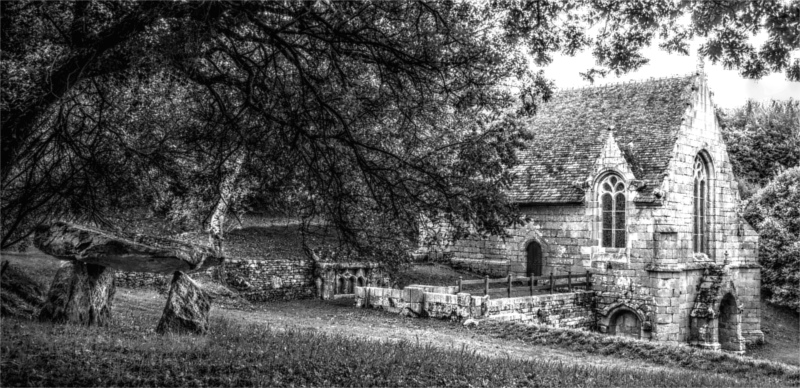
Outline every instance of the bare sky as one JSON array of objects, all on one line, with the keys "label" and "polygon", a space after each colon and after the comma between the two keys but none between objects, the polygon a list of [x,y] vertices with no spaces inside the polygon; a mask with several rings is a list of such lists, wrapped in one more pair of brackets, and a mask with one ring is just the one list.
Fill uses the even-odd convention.
[{"label": "bare sky", "polygon": [[[736,70],[724,70],[721,64],[713,65],[706,61],[704,68],[707,75],[710,88],[714,94],[713,101],[718,107],[729,109],[744,105],[747,100],[768,101],[772,99],[800,99],[800,82],[789,82],[783,73],[772,74],[757,81],[742,78]],[[603,79],[595,79],[595,85],[600,85],[635,80],[643,80],[678,75],[684,75],[694,72],[697,67],[696,55],[687,56],[669,54],[662,50],[652,47],[644,51],[645,57],[650,58],[650,63],[638,70],[618,78],[612,74]],[[544,68],[546,77],[554,80],[557,88],[566,88],[592,86],[589,82],[582,79],[579,74],[594,66],[594,59],[590,52],[583,52],[573,57],[559,56],[548,66]],[[698,45],[693,43],[691,52],[695,53]]]}]

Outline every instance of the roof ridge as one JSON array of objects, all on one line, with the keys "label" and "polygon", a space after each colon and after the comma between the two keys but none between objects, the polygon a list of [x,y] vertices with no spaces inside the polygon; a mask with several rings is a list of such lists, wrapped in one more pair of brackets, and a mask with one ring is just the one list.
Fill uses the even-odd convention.
[{"label": "roof ridge", "polygon": [[661,81],[674,79],[694,77],[699,74],[695,71],[692,72],[661,77],[651,77],[647,79],[623,81],[621,81],[599,85],[595,85],[576,87],[557,88],[555,92],[570,91],[577,91],[591,89],[607,88],[614,86],[634,84],[642,84],[655,81]]}]

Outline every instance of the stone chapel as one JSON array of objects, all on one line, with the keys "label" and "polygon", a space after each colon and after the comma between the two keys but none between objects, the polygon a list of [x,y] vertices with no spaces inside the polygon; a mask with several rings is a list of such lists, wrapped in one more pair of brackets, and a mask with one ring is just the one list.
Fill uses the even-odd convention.
[{"label": "stone chapel", "polygon": [[742,352],[748,342],[764,339],[760,327],[760,267],[757,262],[758,235],[737,212],[739,195],[705,75],[702,70],[687,76],[558,91],[530,123],[535,138],[515,169],[516,177],[508,194],[531,220],[526,226],[509,231],[511,238],[467,239],[439,248],[458,262],[480,266],[488,272],[525,276],[591,271],[598,331],[660,341],[689,343],[705,348]]}]

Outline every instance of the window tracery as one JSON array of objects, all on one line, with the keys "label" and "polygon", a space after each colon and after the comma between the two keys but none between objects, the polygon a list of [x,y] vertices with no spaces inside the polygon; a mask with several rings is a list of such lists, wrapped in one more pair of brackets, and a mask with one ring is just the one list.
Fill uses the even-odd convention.
[{"label": "window tracery", "polygon": [[693,176],[694,180],[693,187],[693,249],[695,253],[704,253],[708,254],[708,214],[709,194],[708,173],[706,164],[701,156],[697,155],[695,159],[693,170],[694,170]]},{"label": "window tracery", "polygon": [[615,175],[609,175],[600,184],[598,192],[602,212],[601,217],[601,247],[625,248],[626,244],[626,216],[625,211],[626,203],[625,192],[626,184],[621,178]]}]

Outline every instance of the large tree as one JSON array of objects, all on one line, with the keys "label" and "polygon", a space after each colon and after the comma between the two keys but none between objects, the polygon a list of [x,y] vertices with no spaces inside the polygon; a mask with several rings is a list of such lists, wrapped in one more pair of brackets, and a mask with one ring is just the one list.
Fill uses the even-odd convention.
[{"label": "large tree", "polygon": [[783,101],[771,101],[768,105],[749,100],[743,107],[720,112],[723,133],[731,160],[731,164],[736,177],[743,180],[740,185],[742,197],[746,199],[783,171],[800,165],[800,101],[790,99]]},{"label": "large tree", "polygon": [[[212,221],[225,212],[241,184],[267,195],[275,203],[297,205],[307,216],[321,215],[338,227],[346,241],[356,244],[367,236],[405,235],[412,232],[421,214],[434,221],[443,217],[462,220],[465,228],[492,234],[519,220],[501,191],[511,178],[506,172],[528,133],[522,122],[552,90],[542,75],[528,72],[526,54],[544,65],[556,51],[568,54],[591,47],[600,66],[585,73],[587,77],[634,70],[647,62],[640,50],[661,37],[665,49],[686,53],[687,40],[696,35],[710,37],[700,53],[755,78],[771,71],[786,71],[788,79],[800,80],[800,62],[790,62],[790,51],[799,48],[798,1],[725,2],[644,0],[626,2],[591,0],[572,2],[535,1],[453,2],[147,2],[143,1],[45,2],[1,2],[2,17],[2,247],[12,244],[38,223],[55,216],[107,219],[103,211],[143,201],[177,209],[197,207],[185,199],[196,197]],[[766,29],[770,39],[758,50],[746,44],[747,35]],[[687,13],[693,17],[687,26],[679,22]]]},{"label": "large tree", "polygon": [[767,299],[772,303],[789,307],[800,313],[800,167],[792,167],[780,173],[748,201],[744,211],[744,218],[757,229],[761,237],[759,245],[759,262],[762,266],[762,288]]}]

